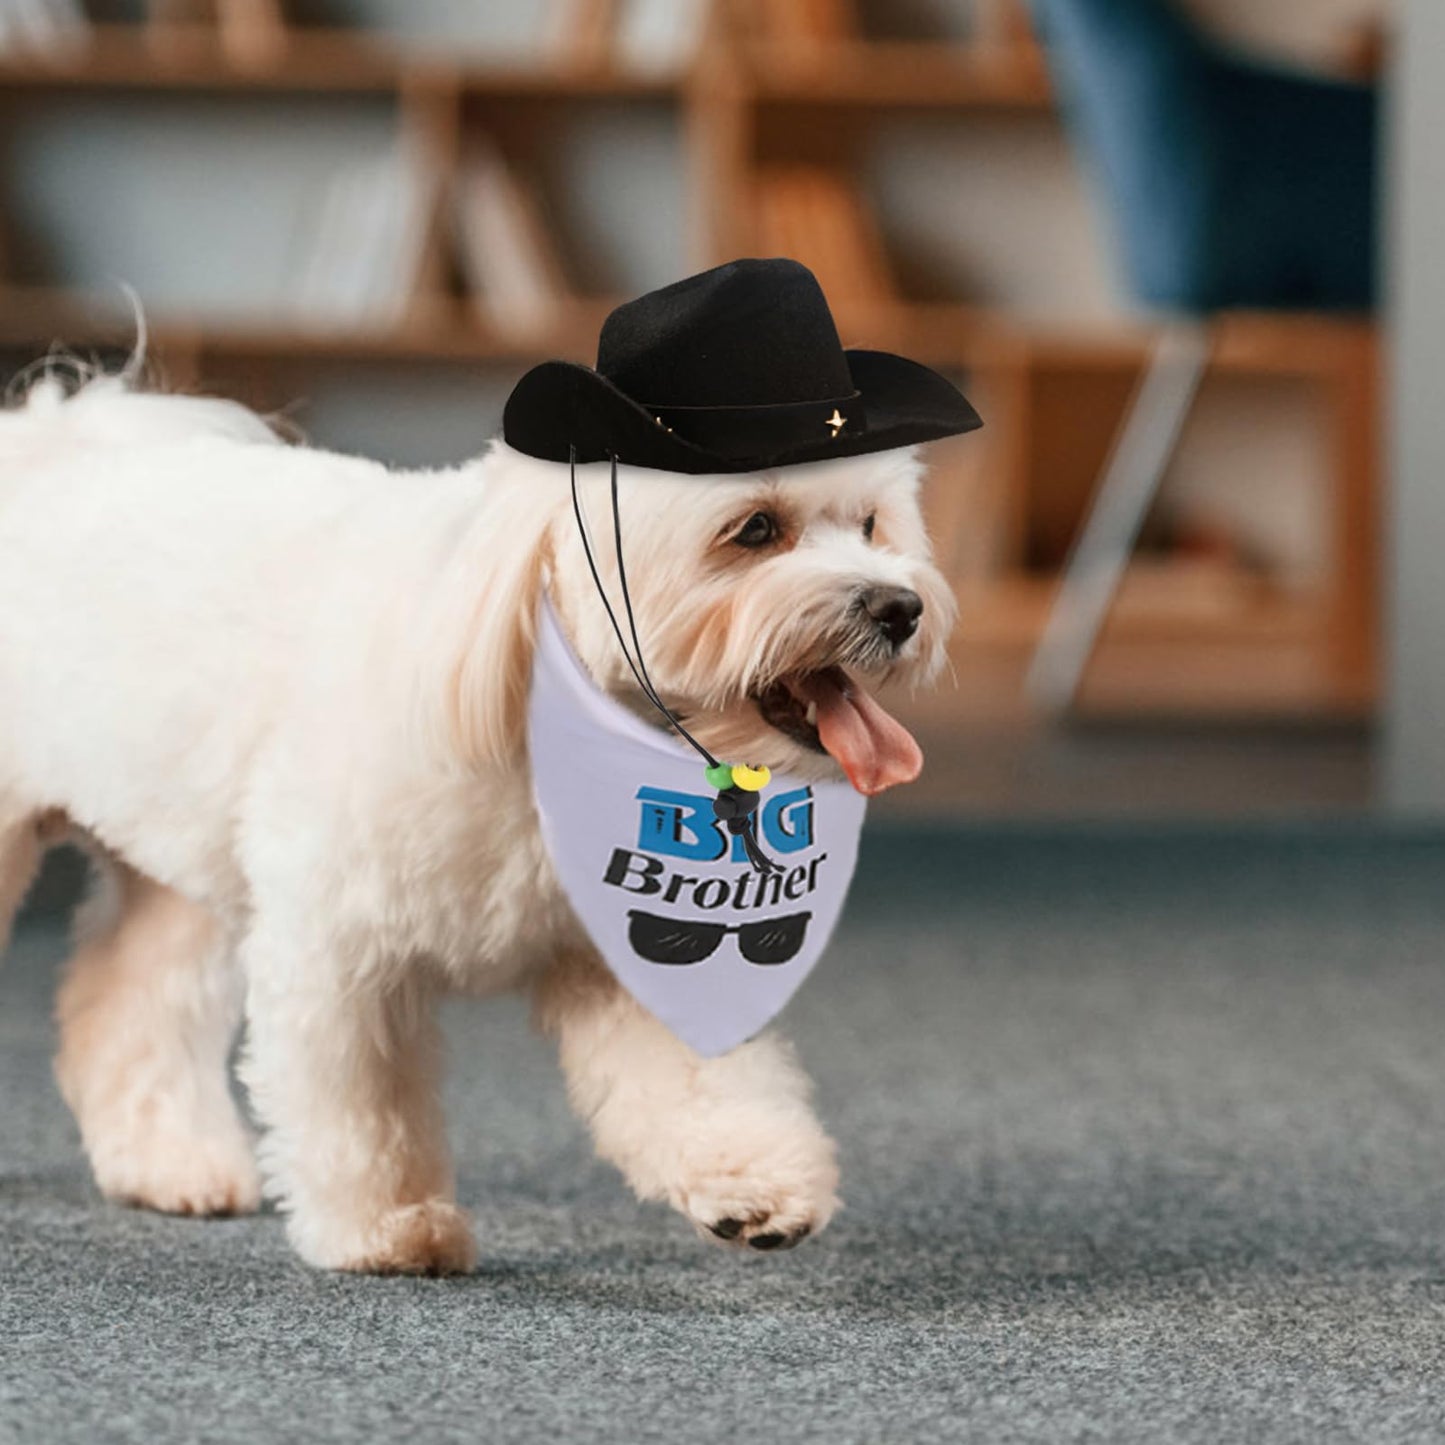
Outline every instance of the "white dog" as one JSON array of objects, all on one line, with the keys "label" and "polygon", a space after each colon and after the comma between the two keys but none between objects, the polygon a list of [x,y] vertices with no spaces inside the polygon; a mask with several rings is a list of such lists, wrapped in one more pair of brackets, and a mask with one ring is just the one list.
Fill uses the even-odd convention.
[{"label": "white dog", "polygon": [[[103,881],[85,908],[60,997],[57,1075],[105,1195],[160,1210],[204,1214],[253,1210],[264,1191],[285,1209],[294,1246],[312,1265],[358,1271],[447,1273],[472,1267],[475,1243],[455,1195],[439,1102],[435,995],[526,988],[558,1044],[572,1102],[640,1198],[666,1200],[706,1234],[767,1250],[822,1229],[835,1207],[835,1149],[810,1110],[807,1083],[784,1042],[768,1034],[716,1060],[695,1056],[623,993],[589,947],[554,883],[531,802],[523,733],[534,621],[544,587],[593,678],[630,702],[639,699],[587,569],[571,511],[568,469],[494,444],[482,459],[451,472],[401,474],[364,460],[282,445],[260,419],[233,403],[139,393],[102,378],[69,396],[47,379],[0,419],[0,942],[48,841],[71,835],[91,851]],[[860,687],[868,679],[926,680],[939,666],[953,608],[920,524],[916,455],[903,449],[766,473],[697,478],[623,467],[620,491],[630,583],[653,680],[711,749],[817,779],[844,768],[867,791],[917,771],[911,740]],[[244,1016],[243,1075],[265,1130],[257,1151],[228,1094],[227,1051]],[[822,730],[839,758],[820,752],[811,701],[841,662],[859,689]],[[607,516],[607,467],[578,468],[587,514]],[[902,626],[879,618],[868,597],[912,594],[923,610]],[[615,599],[611,548],[600,548],[604,580]]]}]

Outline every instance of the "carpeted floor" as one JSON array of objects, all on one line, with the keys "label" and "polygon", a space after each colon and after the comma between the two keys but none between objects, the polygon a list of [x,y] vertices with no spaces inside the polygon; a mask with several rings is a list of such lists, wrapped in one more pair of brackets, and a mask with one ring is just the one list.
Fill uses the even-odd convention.
[{"label": "carpeted floor", "polygon": [[26,926],[0,979],[0,1441],[9,1442],[618,1441],[826,1441],[1383,1442],[1445,1439],[1445,840],[1290,834],[1079,833],[873,835],[844,935],[789,1017],[843,1148],[848,1207],[828,1234],[787,1256],[740,1257],[704,1247],[665,1210],[635,1206],[569,1120],[551,1061],[512,1002],[454,1010],[451,1109],[464,1198],[476,1211],[485,1262],[475,1278],[445,1282],[339,1278],[308,1273],[289,1256],[276,1217],[209,1223],[158,1218],[103,1205],[93,1192],[48,1073],[48,1007],[59,943],[53,922]]}]

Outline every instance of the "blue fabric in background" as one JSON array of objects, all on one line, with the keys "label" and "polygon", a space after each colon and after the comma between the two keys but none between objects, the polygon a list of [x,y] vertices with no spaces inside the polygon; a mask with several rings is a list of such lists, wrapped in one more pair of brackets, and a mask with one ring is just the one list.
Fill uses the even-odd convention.
[{"label": "blue fabric in background", "polygon": [[1374,88],[1274,68],[1234,55],[1203,34],[1166,0],[1033,0],[1034,11],[1069,125],[1105,191],[1122,251],[1126,279],[1136,299],[1151,306],[1199,313],[1228,307],[1366,309],[1376,295],[1376,154],[1378,98]]}]

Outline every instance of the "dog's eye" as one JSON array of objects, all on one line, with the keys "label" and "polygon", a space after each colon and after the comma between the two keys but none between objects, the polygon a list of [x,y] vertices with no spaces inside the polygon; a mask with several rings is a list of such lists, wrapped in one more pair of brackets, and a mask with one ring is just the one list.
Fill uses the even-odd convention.
[{"label": "dog's eye", "polygon": [[874,534],[876,521],[876,514],[870,513],[865,519],[862,525],[862,533],[865,540],[871,542]]},{"label": "dog's eye", "polygon": [[764,511],[760,511],[753,514],[743,525],[734,536],[733,540],[739,545],[750,548],[760,548],[767,545],[776,539],[780,530],[778,520],[773,514]]}]

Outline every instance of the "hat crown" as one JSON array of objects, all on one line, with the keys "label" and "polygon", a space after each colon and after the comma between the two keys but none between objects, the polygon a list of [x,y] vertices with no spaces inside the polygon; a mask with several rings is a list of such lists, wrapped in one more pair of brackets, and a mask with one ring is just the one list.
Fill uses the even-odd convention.
[{"label": "hat crown", "polygon": [[693,276],[619,306],[606,319],[599,340],[597,371],[637,402],[656,407],[752,407],[801,403],[848,397],[855,390],[849,367],[823,292],[811,271],[795,260],[778,258],[738,260]]}]

